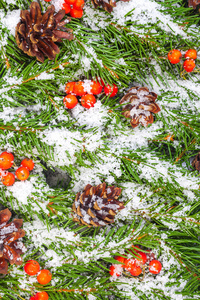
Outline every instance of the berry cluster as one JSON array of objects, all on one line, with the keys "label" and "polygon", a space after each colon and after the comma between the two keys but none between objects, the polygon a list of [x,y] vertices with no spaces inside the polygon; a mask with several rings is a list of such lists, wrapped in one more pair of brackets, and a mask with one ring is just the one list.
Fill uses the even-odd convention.
[{"label": "berry cluster", "polygon": [[15,180],[15,176],[16,176],[16,178],[22,181],[26,180],[29,176],[29,171],[33,170],[34,166],[34,162],[30,159],[27,158],[23,159],[21,163],[19,168],[16,169],[15,174],[15,175],[11,172],[7,171],[9,169],[13,166],[14,162],[14,156],[12,153],[5,151],[0,154],[0,174],[2,183],[6,186],[10,186],[14,184]]},{"label": "berry cluster", "polygon": [[[195,61],[194,61],[197,57],[197,51],[194,49],[190,49],[186,51],[185,55],[184,55],[186,59],[183,64],[183,68],[187,71],[185,72],[192,72],[196,65],[195,66]],[[179,63],[182,57],[182,55],[180,51],[176,49],[172,49],[174,50],[169,51],[168,56],[168,60],[171,62],[169,63],[175,64]]]},{"label": "berry cluster", "polygon": [[148,267],[148,271],[153,274],[159,274],[162,268],[162,264],[159,261],[155,259],[155,255],[150,251],[147,251],[146,254],[140,250],[143,250],[138,247],[139,246],[134,246],[133,249],[129,249],[128,251],[129,253],[133,253],[134,257],[132,258],[128,258],[120,256],[116,256],[113,258],[122,264],[112,264],[110,267],[109,272],[111,276],[117,277],[121,275],[123,273],[129,275],[125,272],[123,272],[123,268],[124,269],[130,273],[134,277],[138,276],[143,273],[143,277],[145,273],[145,271]]},{"label": "berry cluster", "polygon": [[[48,284],[51,280],[52,279],[52,275],[50,271],[46,269],[44,269],[40,270],[40,266],[38,262],[34,260],[28,260],[24,267],[24,271],[30,276],[33,276],[37,274],[37,280],[40,284],[44,285]],[[48,300],[49,297],[48,294],[44,291],[40,292],[37,292],[35,295],[31,296],[30,300]]]},{"label": "berry cluster", "polygon": [[[71,17],[77,18],[81,18],[83,15],[83,8],[85,3],[84,0],[64,0],[64,4],[62,5],[62,9],[66,11],[65,12],[66,14],[70,13]],[[45,2],[49,2],[52,0],[45,0]]]},{"label": "berry cluster", "polygon": [[85,3],[84,0],[64,0],[64,5],[63,3],[62,9],[66,11],[65,12],[66,14],[70,13],[71,17],[77,18],[81,18],[83,15],[83,8]]},{"label": "berry cluster", "polygon": [[113,97],[117,94],[118,90],[117,86],[114,84],[113,86],[107,85],[105,87],[105,85],[101,79],[101,83],[97,82],[99,81],[87,80],[87,81],[69,82],[66,84],[65,89],[67,96],[64,97],[63,102],[65,107],[69,109],[71,109],[75,107],[78,103],[78,101],[77,96],[81,97],[80,100],[82,106],[89,109],[91,107],[93,107],[96,102],[96,99],[94,95],[97,95],[101,93],[104,86],[104,93],[108,96],[109,94],[109,97]]}]

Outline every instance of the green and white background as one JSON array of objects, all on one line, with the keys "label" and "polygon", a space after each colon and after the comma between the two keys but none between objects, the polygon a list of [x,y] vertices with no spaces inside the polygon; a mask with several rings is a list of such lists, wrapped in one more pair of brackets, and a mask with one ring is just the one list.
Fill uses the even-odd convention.
[{"label": "green and white background", "polygon": [[[118,2],[112,13],[108,14],[101,9],[94,9],[89,0],[85,4],[83,18],[71,20],[67,27],[73,29],[74,41],[63,40],[59,45],[61,51],[54,61],[45,60],[43,64],[24,54],[17,46],[15,40],[15,27],[19,20],[20,9],[29,9],[30,2],[23,0],[0,0],[0,151],[12,151],[17,165],[25,157],[33,158],[35,167],[27,181],[23,182],[17,181],[11,188],[1,185],[0,202],[3,208],[9,208],[12,212],[13,218],[23,218],[26,235],[23,240],[27,250],[23,257],[24,262],[30,259],[36,259],[43,268],[47,268],[54,274],[51,283],[43,287],[38,284],[35,276],[30,277],[25,274],[23,266],[9,266],[9,273],[0,280],[0,296],[2,300],[29,299],[33,292],[44,290],[48,292],[50,300],[78,299],[99,300],[125,299],[144,300],[185,300],[200,299],[200,189],[199,173],[192,168],[191,160],[200,151],[200,88],[199,61],[197,57],[195,72],[181,76],[183,62],[173,66],[166,58],[169,51],[174,48],[181,50],[183,54],[190,48],[196,49],[198,54],[200,49],[200,15],[192,9],[187,7],[187,1],[179,0],[131,0],[127,2]],[[72,220],[71,209],[76,193],[83,190],[86,184],[97,185],[104,181],[109,185],[115,185],[122,188],[120,200],[124,202],[125,208],[117,214],[114,224],[101,228],[80,227]],[[132,245],[138,245],[143,249],[152,249],[164,267],[158,276],[147,273],[143,281],[133,278],[122,277],[112,278],[109,273],[109,265],[115,262],[113,256],[123,254]],[[145,86],[158,95],[157,102],[162,110],[155,116],[155,122],[147,127],[139,126],[133,129],[122,115],[119,101],[130,86]],[[79,104],[71,111],[64,109],[65,84],[69,81],[88,79],[101,77],[104,81],[118,86],[119,92],[114,99],[101,95],[93,108],[85,109]],[[50,188],[46,181],[41,160],[49,167],[57,167],[70,174],[71,180],[66,188]],[[62,0],[52,0],[50,4],[54,4],[58,11],[62,5]],[[42,0],[41,4],[44,12],[49,4]]]}]

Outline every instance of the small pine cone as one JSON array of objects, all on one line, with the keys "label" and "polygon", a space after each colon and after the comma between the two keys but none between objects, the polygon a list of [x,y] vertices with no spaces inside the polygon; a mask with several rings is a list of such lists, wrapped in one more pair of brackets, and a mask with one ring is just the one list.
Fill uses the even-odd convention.
[{"label": "small pine cone", "polygon": [[188,0],[188,5],[189,7],[193,7],[195,10],[198,4],[199,5],[200,4],[200,0]]},{"label": "small pine cone", "polygon": [[113,7],[117,6],[116,5],[116,2],[111,0],[109,0],[109,3],[103,0],[91,0],[94,7],[94,8],[98,8],[98,7],[102,6],[102,8],[106,11],[110,13],[113,11]]},{"label": "small pine cone", "polygon": [[19,228],[23,225],[23,219],[15,219],[10,223],[8,223],[11,217],[11,213],[8,208],[0,211],[0,273],[3,274],[7,274],[8,266],[8,261],[10,264],[14,264],[21,265],[22,263],[22,259],[20,255],[26,251],[25,247],[21,241],[16,241],[21,238],[25,236],[25,231]]},{"label": "small pine cone", "polygon": [[160,107],[155,103],[156,97],[157,99],[157,94],[151,92],[150,93],[148,88],[144,87],[138,88],[140,87],[132,87],[123,97],[120,101],[120,104],[125,104],[123,108],[123,113],[122,113],[126,118],[130,118],[131,120],[130,124],[133,128],[138,126],[140,124],[144,126],[146,126],[154,121],[152,113],[157,113],[160,111]]},{"label": "small pine cone", "polygon": [[74,221],[89,227],[93,226],[95,227],[100,226],[104,226],[108,224],[114,223],[114,219],[116,214],[118,210],[120,210],[124,208],[123,202],[117,200],[121,192],[121,188],[113,186],[106,188],[106,183],[103,183],[97,186],[91,186],[90,184],[86,185],[82,193],[79,192],[76,196],[74,203],[72,208],[74,212]]},{"label": "small pine cone", "polygon": [[44,62],[44,57],[47,56],[51,60],[55,59],[56,56],[60,51],[59,47],[54,42],[61,42],[63,38],[65,39],[72,40],[73,36],[70,29],[64,27],[64,25],[70,21],[70,17],[62,21],[61,21],[65,15],[65,11],[61,10],[56,14],[54,14],[55,10],[54,5],[49,6],[46,11],[42,16],[40,5],[36,2],[32,2],[30,6],[30,12],[27,10],[22,10],[20,15],[21,19],[16,27],[15,38],[18,46],[22,51],[30,56],[36,57],[40,62]]},{"label": "small pine cone", "polygon": [[200,172],[200,151],[195,157],[192,162],[193,163],[191,163],[194,168]]}]

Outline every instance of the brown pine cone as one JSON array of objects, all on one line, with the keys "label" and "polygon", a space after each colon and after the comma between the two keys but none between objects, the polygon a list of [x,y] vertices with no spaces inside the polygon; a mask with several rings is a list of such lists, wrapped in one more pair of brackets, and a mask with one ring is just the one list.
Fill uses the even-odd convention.
[{"label": "brown pine cone", "polygon": [[191,163],[194,168],[200,172],[200,151],[195,157],[192,162],[193,163]]},{"label": "brown pine cone", "polygon": [[113,11],[113,7],[117,6],[116,5],[116,2],[111,0],[109,0],[109,3],[103,0],[91,0],[94,7],[94,8],[98,8],[98,7],[102,6],[102,8],[106,11],[110,13]]},{"label": "brown pine cone", "polygon": [[160,111],[160,107],[155,103],[156,97],[157,99],[157,94],[151,92],[150,93],[148,88],[144,87],[138,88],[140,87],[132,87],[123,97],[120,101],[120,104],[125,104],[123,107],[123,113],[122,113],[126,118],[130,118],[131,120],[130,124],[133,128],[138,126],[140,124],[144,126],[146,126],[154,121],[153,114],[151,113],[157,113]]},{"label": "brown pine cone", "polygon": [[32,2],[30,6],[30,12],[27,10],[22,10],[20,15],[21,19],[17,25],[15,35],[16,41],[18,46],[22,51],[30,56],[36,57],[40,62],[44,62],[44,57],[47,56],[51,60],[55,59],[56,56],[60,51],[59,47],[54,42],[61,42],[63,38],[65,39],[72,40],[73,36],[70,29],[63,27],[72,19],[68,18],[62,21],[61,21],[65,15],[65,11],[61,10],[56,14],[54,14],[55,10],[54,5],[49,6],[46,12],[42,16],[40,5],[36,2]]},{"label": "brown pine cone", "polygon": [[104,226],[108,224],[114,223],[114,219],[116,214],[118,210],[120,210],[124,208],[123,202],[117,200],[121,192],[121,188],[113,186],[106,188],[106,183],[103,183],[97,186],[91,186],[90,184],[86,185],[82,193],[79,192],[76,196],[74,203],[72,208],[74,212],[74,221],[89,227],[93,226],[95,227],[100,226]]},{"label": "brown pine cone", "polygon": [[8,266],[8,261],[10,264],[14,264],[21,265],[22,263],[22,259],[20,255],[25,252],[25,247],[21,241],[16,241],[20,238],[24,237],[25,233],[24,229],[20,229],[23,223],[23,219],[15,219],[10,223],[8,223],[11,217],[11,213],[8,208],[0,211],[0,273],[3,274],[7,274]]},{"label": "brown pine cone", "polygon": [[198,4],[199,5],[200,4],[200,0],[188,0],[188,5],[189,7],[193,7],[195,10]]}]

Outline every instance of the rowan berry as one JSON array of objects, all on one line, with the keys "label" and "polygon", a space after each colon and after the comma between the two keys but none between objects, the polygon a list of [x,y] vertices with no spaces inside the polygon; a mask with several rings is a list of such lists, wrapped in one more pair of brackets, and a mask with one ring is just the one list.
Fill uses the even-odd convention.
[{"label": "rowan berry", "polygon": [[84,89],[84,82],[82,81],[77,81],[79,82],[75,82],[74,87],[74,94],[77,96],[82,96],[86,94],[86,91]]},{"label": "rowan berry", "polygon": [[109,272],[111,276],[115,276],[119,277],[122,273],[123,267],[122,269],[121,265],[111,265],[109,269]]},{"label": "rowan berry", "polygon": [[35,298],[35,300],[48,300],[49,298],[48,293],[44,291],[36,293]]},{"label": "rowan berry", "polygon": [[91,93],[94,95],[96,95],[100,94],[103,88],[99,82],[92,81],[91,84]]},{"label": "rowan berry", "polygon": [[76,0],[74,4],[73,3],[73,8],[79,10],[83,8],[85,3],[84,0]]},{"label": "rowan berry", "polygon": [[66,96],[65,96],[63,100],[63,103],[66,108],[71,109],[75,107],[78,103],[78,101],[76,97],[76,96],[70,94]]},{"label": "rowan berry", "polygon": [[94,95],[90,94],[87,94],[81,97],[81,105],[84,107],[90,109],[88,108],[94,107],[94,105],[96,102],[96,97],[95,99]]},{"label": "rowan berry", "polygon": [[47,284],[51,281],[52,277],[52,275],[50,271],[46,269],[44,269],[40,271],[37,277],[37,281],[41,284],[43,285]]},{"label": "rowan berry", "polygon": [[65,92],[68,94],[74,93],[74,88],[75,82],[68,82],[65,87]]},{"label": "rowan berry", "polygon": [[18,179],[22,181],[26,180],[26,178],[27,180],[29,176],[29,172],[28,168],[21,166],[23,167],[19,167],[16,171],[15,174]]},{"label": "rowan berry", "polygon": [[185,53],[185,58],[196,59],[197,57],[197,51],[194,49],[190,49],[186,51],[188,52]]},{"label": "rowan berry", "polygon": [[104,91],[107,96],[109,95],[109,97],[113,97],[117,94],[118,90],[118,88],[114,83],[113,86],[110,86],[109,84],[104,87]]},{"label": "rowan berry", "polygon": [[135,264],[133,264],[129,270],[129,272],[130,272],[132,276],[139,276],[142,272],[142,271],[141,267]]},{"label": "rowan berry", "polygon": [[182,55],[180,51],[176,49],[172,49],[174,50],[169,51],[168,56],[168,60],[171,62],[169,63],[175,64],[179,63],[181,59]]},{"label": "rowan berry", "polygon": [[12,166],[14,161],[14,157],[13,154],[5,151],[6,152],[2,152],[0,156],[0,168],[4,170],[8,169]]},{"label": "rowan berry", "polygon": [[50,2],[52,0],[43,0],[46,2]]},{"label": "rowan berry", "polygon": [[26,158],[22,160],[21,165],[21,166],[25,167],[30,171],[32,171],[34,167],[34,163],[32,159],[30,159]]},{"label": "rowan berry", "polygon": [[72,5],[74,4],[76,0],[64,0],[65,2],[66,3]]},{"label": "rowan berry", "polygon": [[185,60],[183,64],[183,68],[188,72],[192,72],[195,67],[195,61],[192,59],[188,59],[186,60]]},{"label": "rowan berry", "polygon": [[3,184],[3,185],[7,186],[11,186],[13,185],[15,181],[15,177],[13,173],[8,172],[6,173],[2,176],[1,180]]},{"label": "rowan berry", "polygon": [[146,263],[147,259],[147,257],[145,253],[140,251],[136,251],[137,253],[138,254],[134,256],[138,257],[134,260],[136,260],[136,265],[140,266],[138,265],[144,265]]},{"label": "rowan berry", "polygon": [[83,10],[81,9],[73,9],[75,8],[71,9],[70,13],[71,17],[77,18],[81,18],[83,15]]},{"label": "rowan berry", "polygon": [[31,296],[29,300],[36,300],[35,296]]},{"label": "rowan berry", "polygon": [[125,258],[120,256],[115,256],[114,259],[122,263],[123,264],[125,260]]},{"label": "rowan berry", "polygon": [[162,268],[162,263],[161,265],[160,261],[156,260],[152,260],[149,264],[149,271],[154,274],[156,274],[160,273],[160,272]]},{"label": "rowan berry", "polygon": [[39,272],[40,268],[40,266],[38,262],[34,260],[31,260],[27,261],[27,262],[24,267],[24,271],[29,275],[31,276],[35,275]]},{"label": "rowan berry", "polygon": [[70,12],[71,8],[70,4],[64,2],[62,6],[62,9],[65,10],[65,14],[68,14]]}]

